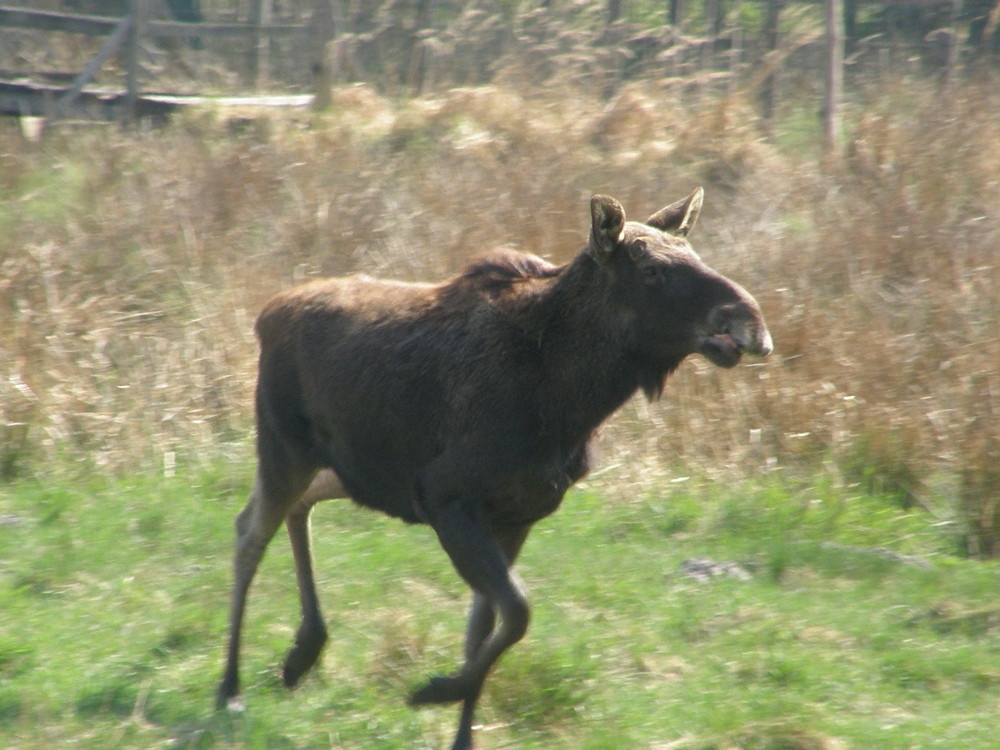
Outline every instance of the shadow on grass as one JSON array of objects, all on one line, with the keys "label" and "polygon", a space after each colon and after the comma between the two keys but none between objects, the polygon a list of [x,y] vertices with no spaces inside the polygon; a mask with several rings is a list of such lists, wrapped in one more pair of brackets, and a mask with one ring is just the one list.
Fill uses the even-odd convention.
[{"label": "shadow on grass", "polygon": [[252,718],[244,712],[220,711],[213,711],[190,721],[178,724],[171,733],[173,737],[170,747],[179,750],[195,750],[214,747],[220,745],[253,748],[293,748],[296,744],[289,738],[282,735],[273,735],[256,727]]},{"label": "shadow on grass", "polygon": [[828,736],[814,730],[783,722],[770,723],[762,722],[754,722],[720,737],[683,739],[661,746],[673,750],[754,750],[846,750],[847,745],[838,738]]}]

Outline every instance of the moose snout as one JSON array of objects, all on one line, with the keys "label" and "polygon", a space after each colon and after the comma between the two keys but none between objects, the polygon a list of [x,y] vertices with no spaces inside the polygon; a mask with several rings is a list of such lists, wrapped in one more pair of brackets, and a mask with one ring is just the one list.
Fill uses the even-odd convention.
[{"label": "moose snout", "polygon": [[737,334],[734,338],[738,346],[748,354],[763,357],[768,356],[773,350],[773,341],[770,333],[765,324],[761,323],[741,336]]},{"label": "moose snout", "polygon": [[746,354],[763,357],[769,355],[773,349],[773,340],[758,310],[747,310],[730,318],[722,327],[722,334],[729,337],[738,350]]},{"label": "moose snout", "polygon": [[767,356],[773,349],[773,341],[758,307],[751,299],[717,307],[709,317],[707,329],[699,340],[698,351],[715,364],[722,367],[732,367],[739,362],[743,354],[755,356]]}]

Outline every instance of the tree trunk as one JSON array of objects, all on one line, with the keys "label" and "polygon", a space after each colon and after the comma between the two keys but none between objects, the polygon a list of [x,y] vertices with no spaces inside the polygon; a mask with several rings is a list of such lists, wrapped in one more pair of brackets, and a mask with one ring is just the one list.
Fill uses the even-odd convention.
[{"label": "tree trunk", "polygon": [[678,31],[682,24],[682,20],[684,8],[684,0],[669,0],[668,9],[668,16],[667,20],[669,25]]},{"label": "tree trunk", "polygon": [[705,0],[704,9],[706,20],[709,30],[709,34],[712,39],[717,39],[721,33],[724,25],[725,17],[725,10],[723,0]]},{"label": "tree trunk", "polygon": [[836,162],[840,155],[841,104],[843,81],[844,39],[842,5],[842,0],[825,0],[825,13],[827,45],[826,68],[826,82],[823,113],[823,133],[824,157],[828,163]]},{"label": "tree trunk", "polygon": [[960,0],[951,0],[950,4],[948,26],[946,36],[947,51],[946,56],[945,70],[942,80],[942,93],[946,94],[951,90],[958,67],[960,46],[957,25],[960,12]]},{"label": "tree trunk", "polygon": [[621,17],[622,5],[622,0],[608,0],[607,5],[607,22],[609,25],[618,21]]},{"label": "tree trunk", "polygon": [[844,19],[845,45],[845,49],[849,52],[854,52],[857,40],[857,10],[858,0],[844,0],[844,11],[843,15]]},{"label": "tree trunk", "polygon": [[[779,24],[780,14],[784,5],[784,0],[768,0],[764,28],[763,32],[766,55],[772,53],[777,49],[779,41]],[[774,116],[775,106],[778,70],[772,61],[765,60],[765,64],[772,68],[761,84],[761,112],[766,128]]]}]

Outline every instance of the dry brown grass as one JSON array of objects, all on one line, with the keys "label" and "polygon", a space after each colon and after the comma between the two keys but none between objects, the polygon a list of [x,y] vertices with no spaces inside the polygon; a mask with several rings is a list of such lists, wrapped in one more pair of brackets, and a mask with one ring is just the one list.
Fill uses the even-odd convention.
[{"label": "dry brown grass", "polygon": [[878,87],[853,126],[853,146],[839,169],[825,172],[811,155],[765,143],[748,101],[739,94],[677,97],[669,85],[626,89],[609,106],[582,90],[523,91],[497,87],[452,90],[430,98],[391,103],[362,86],[337,91],[333,113],[321,117],[254,113],[235,128],[216,112],[185,115],[161,131],[126,133],[107,127],[50,131],[39,146],[23,142],[13,121],[0,122],[0,469],[5,477],[46,472],[75,460],[112,471],[176,465],[229,452],[248,454],[255,353],[251,322],[262,301],[281,287],[308,276],[363,271],[405,278],[440,278],[480,252],[503,244],[564,260],[578,250],[586,232],[586,201],[593,192],[614,193],[633,216],[641,216],[705,183],[708,205],[693,240],[708,261],[758,294],[778,346],[769,361],[722,374],[694,359],[675,376],[661,404],[634,403],[604,432],[605,486],[612,494],[652,493],[678,470],[723,477],[778,471],[824,473],[923,506],[944,522],[959,523],[970,553],[1000,554],[1000,343],[996,334],[1000,313],[1000,118],[996,86],[968,84],[943,104],[930,85],[911,84]]}]

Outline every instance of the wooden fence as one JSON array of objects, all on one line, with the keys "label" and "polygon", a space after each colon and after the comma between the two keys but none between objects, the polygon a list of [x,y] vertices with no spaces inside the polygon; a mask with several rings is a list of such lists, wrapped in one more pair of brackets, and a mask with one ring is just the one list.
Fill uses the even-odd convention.
[{"label": "wooden fence", "polygon": [[[63,87],[19,81],[0,81],[0,112],[58,119],[74,109],[83,108],[93,111],[95,106],[108,111],[116,111],[126,120],[172,108],[165,97],[142,97],[143,69],[141,62],[141,51],[145,42],[152,39],[200,40],[207,38],[244,39],[255,53],[250,57],[255,76],[261,75],[259,51],[266,49],[271,38],[296,37],[301,39],[315,83],[317,105],[323,106],[329,95],[329,72],[324,53],[325,46],[333,36],[333,22],[329,2],[314,1],[311,21],[307,24],[274,24],[265,21],[262,14],[255,23],[192,23],[151,18],[151,9],[163,0],[129,0],[127,13],[120,18],[41,11],[20,7],[0,6],[0,26],[50,32],[65,32],[106,38],[99,49],[67,87]],[[126,82],[123,92],[114,94],[95,94],[84,89],[113,55],[119,55],[124,65]]]},{"label": "wooden fence", "polygon": [[[487,82],[499,58],[541,72],[554,67],[564,75],[580,67],[580,77],[609,91],[632,75],[657,75],[683,78],[728,75],[734,81],[741,75],[756,81],[765,121],[772,115],[778,71],[800,42],[783,38],[778,26],[781,15],[795,4],[809,3],[825,5],[825,41],[820,31],[803,37],[814,52],[823,46],[822,67],[827,82],[823,106],[827,150],[836,152],[845,51],[853,61],[877,48],[879,58],[895,44],[891,31],[883,42],[871,42],[882,33],[856,40],[858,6],[863,3],[893,9],[929,7],[950,9],[935,35],[944,51],[943,77],[945,85],[954,75],[959,59],[958,8],[976,7],[983,21],[982,36],[988,40],[1000,32],[1000,0],[763,0],[764,24],[754,40],[738,26],[721,33],[721,15],[708,25],[710,33],[702,38],[682,35],[681,1],[669,0],[673,25],[638,33],[626,23],[611,21],[610,2],[607,28],[566,34],[559,11],[524,11],[520,31],[511,31],[512,20],[500,14],[484,14],[471,0],[444,25],[429,29],[431,0],[402,3],[390,14],[380,14],[383,3],[347,3],[342,0],[307,0],[293,23],[271,23],[271,0],[252,0],[249,23],[184,22],[167,19],[166,0],[126,0],[126,14],[120,18],[52,12],[7,6],[0,1],[0,26],[105,37],[99,49],[66,86],[48,85],[20,80],[0,81],[0,112],[57,118],[82,109],[100,117],[134,118],[160,114],[176,106],[179,98],[144,94],[141,52],[154,39],[174,39],[190,44],[221,39],[237,40],[248,49],[247,74],[259,89],[267,78],[271,43],[282,39],[295,49],[294,60],[308,69],[318,109],[327,106],[332,79],[374,81],[390,92],[425,93],[439,86]],[[117,55],[125,72],[124,90],[112,94],[90,91],[87,87],[111,57]],[[706,18],[711,20],[724,4],[719,0],[704,0]],[[368,14],[364,19],[350,17],[347,7]]]}]

